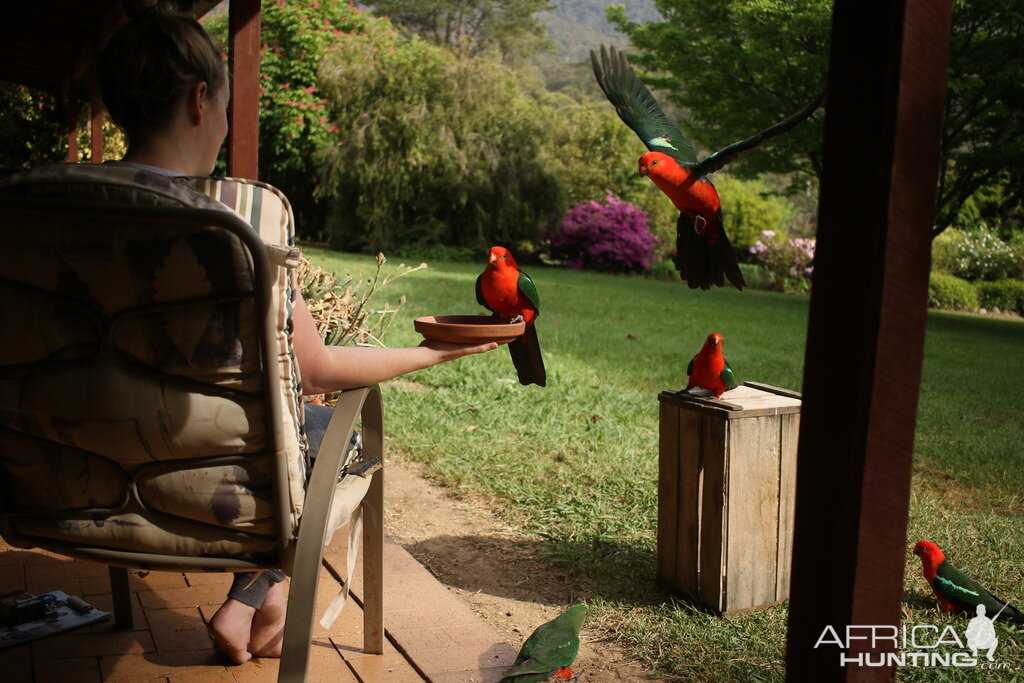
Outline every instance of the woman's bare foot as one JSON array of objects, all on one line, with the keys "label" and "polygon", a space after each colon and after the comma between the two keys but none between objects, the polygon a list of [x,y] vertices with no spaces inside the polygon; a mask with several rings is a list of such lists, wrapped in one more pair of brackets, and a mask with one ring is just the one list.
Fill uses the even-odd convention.
[{"label": "woman's bare foot", "polygon": [[286,600],[283,581],[273,585],[267,595],[260,609],[256,611],[251,622],[251,630],[248,637],[249,643],[249,651],[253,656],[262,657],[281,657],[286,610]]},{"label": "woman's bare foot", "polygon": [[209,625],[209,631],[213,637],[215,648],[221,653],[236,664],[241,664],[251,659],[253,655],[249,652],[248,647],[256,609],[233,599],[227,599],[211,619]]}]

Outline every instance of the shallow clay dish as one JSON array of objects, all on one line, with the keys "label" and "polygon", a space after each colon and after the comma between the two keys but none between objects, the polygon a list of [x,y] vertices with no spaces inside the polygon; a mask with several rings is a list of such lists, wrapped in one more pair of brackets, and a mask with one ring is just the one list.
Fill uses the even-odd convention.
[{"label": "shallow clay dish", "polygon": [[478,343],[495,342],[500,344],[509,342],[525,332],[525,322],[508,323],[504,319],[481,315],[442,315],[421,317],[414,320],[414,329],[427,339],[455,343]]}]

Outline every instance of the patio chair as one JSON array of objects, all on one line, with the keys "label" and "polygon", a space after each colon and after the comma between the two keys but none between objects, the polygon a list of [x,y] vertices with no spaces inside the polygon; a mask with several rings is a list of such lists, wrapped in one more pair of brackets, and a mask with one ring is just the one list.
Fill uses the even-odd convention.
[{"label": "patio chair", "polygon": [[[109,565],[117,625],[132,625],[127,569],[231,572],[281,568],[291,576],[280,680],[302,681],[307,667],[323,544],[350,517],[349,575],[360,525],[364,544],[364,649],[370,653],[383,653],[382,555],[383,472],[362,476],[350,473],[383,459],[382,410],[378,387],[343,392],[307,482],[298,373],[290,342],[292,291],[297,261],[290,208],[282,194],[263,184],[237,180],[175,179],[126,167],[66,165],[41,168],[0,180],[0,418],[0,533],[11,546],[39,548]],[[347,448],[358,417],[362,416],[362,455]],[[335,616],[347,593],[348,579],[328,618]]]}]

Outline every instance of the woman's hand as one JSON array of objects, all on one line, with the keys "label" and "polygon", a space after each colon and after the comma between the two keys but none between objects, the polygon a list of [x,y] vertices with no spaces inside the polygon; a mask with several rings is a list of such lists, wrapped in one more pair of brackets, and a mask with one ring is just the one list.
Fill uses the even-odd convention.
[{"label": "woman's hand", "polygon": [[456,343],[445,342],[430,340],[425,340],[418,346],[429,349],[439,355],[437,363],[451,361],[469,355],[484,353],[496,349],[499,345],[494,342],[490,342],[482,344]]}]

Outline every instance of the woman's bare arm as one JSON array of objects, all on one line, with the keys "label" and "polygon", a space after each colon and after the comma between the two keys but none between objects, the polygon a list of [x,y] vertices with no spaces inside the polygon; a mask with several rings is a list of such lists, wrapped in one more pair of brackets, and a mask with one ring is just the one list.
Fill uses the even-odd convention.
[{"label": "woman's bare arm", "polygon": [[416,347],[394,348],[381,348],[346,346],[326,346],[320,336],[315,323],[300,293],[297,293],[293,319],[294,327],[293,341],[295,354],[301,375],[303,392],[310,395],[371,385],[418,370],[468,355],[486,352],[498,347],[494,342],[477,345],[425,341]]}]

